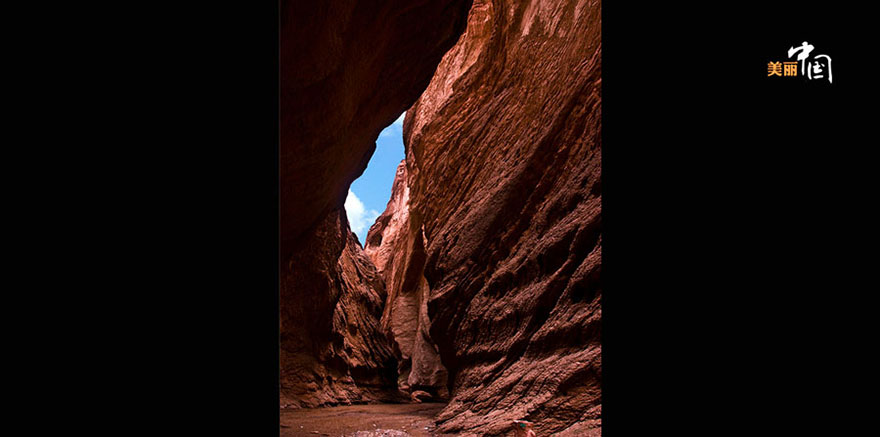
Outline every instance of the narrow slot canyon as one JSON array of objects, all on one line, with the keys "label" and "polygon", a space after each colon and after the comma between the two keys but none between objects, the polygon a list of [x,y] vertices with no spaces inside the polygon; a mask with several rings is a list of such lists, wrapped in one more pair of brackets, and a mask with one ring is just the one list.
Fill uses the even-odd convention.
[{"label": "narrow slot canyon", "polygon": [[[601,2],[588,0],[356,1],[281,1],[280,238],[280,381],[281,435],[400,435],[525,436],[524,420],[538,436],[601,436]],[[392,186],[369,195],[389,196],[381,211],[356,180],[379,161],[385,128],[399,130],[403,160],[382,169]]]}]

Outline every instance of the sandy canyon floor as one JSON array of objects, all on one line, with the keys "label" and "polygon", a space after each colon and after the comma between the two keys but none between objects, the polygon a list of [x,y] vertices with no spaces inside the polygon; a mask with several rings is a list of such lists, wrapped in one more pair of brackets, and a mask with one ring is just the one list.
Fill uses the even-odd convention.
[{"label": "sandy canyon floor", "polygon": [[420,404],[380,404],[358,405],[308,409],[281,410],[281,437],[308,436],[382,437],[400,437],[411,436],[415,437],[446,436],[451,434],[441,434],[433,432],[433,419],[446,404],[440,403],[424,403]]}]

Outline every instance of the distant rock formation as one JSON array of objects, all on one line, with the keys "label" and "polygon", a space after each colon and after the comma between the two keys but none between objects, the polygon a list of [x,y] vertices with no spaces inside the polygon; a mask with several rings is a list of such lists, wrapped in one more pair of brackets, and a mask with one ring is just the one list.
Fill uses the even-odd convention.
[{"label": "distant rock formation", "polygon": [[401,162],[397,169],[391,197],[384,212],[380,215],[368,232],[365,250],[392,291],[388,296],[382,317],[382,329],[394,344],[398,362],[399,386],[402,391],[423,390],[440,399],[447,399],[449,394],[447,388],[447,373],[429,333],[430,323],[427,312],[428,288],[423,272],[425,256],[423,238],[420,228],[414,227],[409,218],[409,190],[405,163]]}]

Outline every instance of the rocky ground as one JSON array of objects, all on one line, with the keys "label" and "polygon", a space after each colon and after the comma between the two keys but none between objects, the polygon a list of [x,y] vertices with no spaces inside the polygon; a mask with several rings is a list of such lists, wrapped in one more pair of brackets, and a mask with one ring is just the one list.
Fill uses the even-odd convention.
[{"label": "rocky ground", "polygon": [[309,436],[384,437],[402,437],[406,436],[421,437],[450,435],[434,433],[433,417],[446,405],[442,403],[424,403],[420,404],[379,404],[359,405],[306,409],[281,409],[281,437]]}]

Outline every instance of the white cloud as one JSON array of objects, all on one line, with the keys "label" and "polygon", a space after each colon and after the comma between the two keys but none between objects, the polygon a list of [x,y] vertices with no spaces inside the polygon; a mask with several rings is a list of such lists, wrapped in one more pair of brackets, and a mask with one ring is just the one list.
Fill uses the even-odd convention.
[{"label": "white cloud", "polygon": [[402,135],[402,129],[404,118],[407,112],[405,112],[400,115],[400,117],[387,127],[380,133],[380,137],[387,137],[398,136]]},{"label": "white cloud", "polygon": [[362,245],[365,244],[367,232],[380,214],[377,210],[366,210],[362,201],[349,189],[344,205],[351,229],[358,237]]}]

